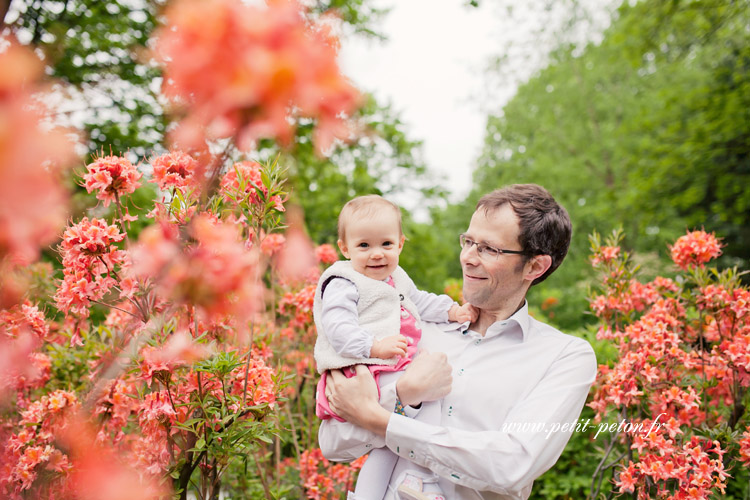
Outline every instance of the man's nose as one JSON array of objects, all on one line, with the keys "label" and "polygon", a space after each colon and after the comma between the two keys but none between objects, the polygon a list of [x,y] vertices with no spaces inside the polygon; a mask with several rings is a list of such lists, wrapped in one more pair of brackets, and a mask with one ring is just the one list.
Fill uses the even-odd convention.
[{"label": "man's nose", "polygon": [[462,249],[460,256],[460,262],[463,263],[473,265],[478,265],[480,260],[479,255],[477,248],[477,245],[471,245],[468,249],[466,248]]}]

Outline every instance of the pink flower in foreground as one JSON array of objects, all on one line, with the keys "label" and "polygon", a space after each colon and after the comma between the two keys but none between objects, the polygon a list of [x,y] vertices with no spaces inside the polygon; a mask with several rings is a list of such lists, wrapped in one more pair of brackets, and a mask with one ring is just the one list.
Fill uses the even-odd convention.
[{"label": "pink flower in foreground", "polygon": [[292,225],[286,233],[286,244],[279,254],[278,259],[277,267],[280,279],[284,282],[291,282],[304,281],[308,276],[312,269],[317,269],[317,264],[314,249],[309,238],[298,226]]},{"label": "pink flower in foreground", "polygon": [[187,229],[190,239],[182,242],[175,226],[164,223],[151,226],[141,233],[138,244],[133,250],[133,273],[143,278],[151,278],[164,298],[180,304],[190,304],[195,306],[212,320],[232,314],[238,325],[243,325],[245,320],[257,309],[260,292],[255,278],[257,271],[257,255],[246,249],[238,227],[234,224],[221,221],[207,214],[201,214],[193,218]]},{"label": "pink flower in foreground", "polygon": [[166,12],[166,26],[156,34],[155,55],[163,63],[165,78],[163,91],[169,99],[189,106],[188,116],[178,129],[178,142],[195,146],[200,145],[206,128],[213,137],[237,136],[240,148],[249,149],[258,138],[275,138],[288,144],[294,135],[290,117],[302,116],[318,120],[314,141],[320,151],[327,149],[335,138],[346,138],[349,131],[341,115],[351,115],[360,102],[359,94],[349,81],[340,74],[337,62],[337,42],[324,27],[314,25],[306,19],[300,6],[294,1],[271,2],[264,8],[248,5],[240,0],[181,0],[170,4]]},{"label": "pink flower in foreground", "polygon": [[195,185],[197,180],[195,176],[198,169],[198,162],[191,156],[181,151],[173,151],[150,160],[153,171],[153,177],[152,182],[156,182],[161,190],[168,190],[174,188],[181,188]]},{"label": "pink flower in foreground", "polygon": [[703,230],[690,232],[678,239],[670,249],[672,259],[681,269],[685,269],[689,267],[701,267],[706,263],[715,258],[721,255],[721,243],[713,233],[707,233]]},{"label": "pink flower in foreground", "polygon": [[[0,47],[0,259],[8,254],[16,263],[27,264],[38,258],[40,247],[53,242],[60,227],[64,225],[67,211],[68,194],[60,178],[60,167],[68,165],[75,157],[72,141],[68,136],[68,132],[60,129],[43,129],[40,125],[46,114],[46,110],[39,100],[32,97],[34,82],[43,72],[42,64],[31,51],[11,41],[8,46]],[[6,276],[0,276],[0,293],[4,289]]]},{"label": "pink flower in foreground", "polygon": [[338,260],[338,254],[335,249],[331,244],[322,244],[315,248],[315,255],[316,259],[319,263],[326,264],[332,264]]},{"label": "pink flower in foreground", "polygon": [[285,244],[286,239],[284,235],[279,233],[272,233],[265,236],[261,242],[261,251],[266,255],[270,257],[275,255],[282,250]]},{"label": "pink flower in foreground", "polygon": [[96,159],[93,163],[87,165],[87,174],[83,175],[84,185],[88,192],[97,191],[96,198],[103,201],[105,208],[112,201],[124,195],[133,193],[140,185],[138,181],[142,175],[127,158],[120,156],[105,156]]},{"label": "pink flower in foreground", "polygon": [[168,486],[158,478],[148,477],[137,470],[122,456],[114,449],[96,441],[96,433],[87,423],[78,418],[72,418],[60,433],[60,439],[70,451],[72,466],[70,476],[66,483],[66,498],[75,498],[83,500],[92,500],[106,498],[110,500],[130,500],[136,498],[140,500],[156,500],[169,497]]}]

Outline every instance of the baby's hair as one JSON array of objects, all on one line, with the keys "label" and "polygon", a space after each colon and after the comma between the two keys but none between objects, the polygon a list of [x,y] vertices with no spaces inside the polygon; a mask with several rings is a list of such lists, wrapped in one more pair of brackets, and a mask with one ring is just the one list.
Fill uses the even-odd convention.
[{"label": "baby's hair", "polygon": [[340,212],[338,220],[338,238],[345,241],[346,225],[354,215],[369,216],[373,214],[378,210],[382,208],[387,208],[393,210],[397,218],[399,234],[403,234],[402,229],[401,212],[398,206],[394,203],[378,195],[367,195],[353,198],[343,206]]}]

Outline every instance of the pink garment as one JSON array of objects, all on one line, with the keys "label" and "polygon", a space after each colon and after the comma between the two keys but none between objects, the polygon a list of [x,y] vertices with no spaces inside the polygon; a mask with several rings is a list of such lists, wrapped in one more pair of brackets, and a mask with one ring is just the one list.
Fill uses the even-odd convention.
[{"label": "pink garment", "polygon": [[[395,365],[367,365],[374,378],[378,388],[378,397],[380,394],[379,381],[380,373],[385,373],[402,371],[411,362],[417,351],[418,347],[418,343],[421,338],[422,332],[416,325],[416,319],[401,305],[401,315],[400,334],[409,339],[406,356],[399,359]],[[325,394],[326,382],[326,374],[322,375],[317,385],[316,394],[316,413],[319,418],[324,419],[334,418],[339,421],[345,421],[330,410]],[[355,372],[353,367],[346,367],[341,370],[348,379],[354,376]],[[392,278],[389,278],[387,282],[390,286],[395,286]]]}]

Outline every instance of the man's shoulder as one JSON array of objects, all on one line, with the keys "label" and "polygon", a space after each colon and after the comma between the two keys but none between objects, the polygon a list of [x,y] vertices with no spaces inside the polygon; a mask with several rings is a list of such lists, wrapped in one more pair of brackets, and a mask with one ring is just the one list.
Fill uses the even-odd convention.
[{"label": "man's shoulder", "polygon": [[593,348],[587,340],[578,336],[562,332],[555,327],[529,316],[530,327],[534,332],[534,336],[540,340],[544,341],[546,344],[550,344],[550,348],[559,348],[564,346],[568,349],[578,350],[594,354]]}]

